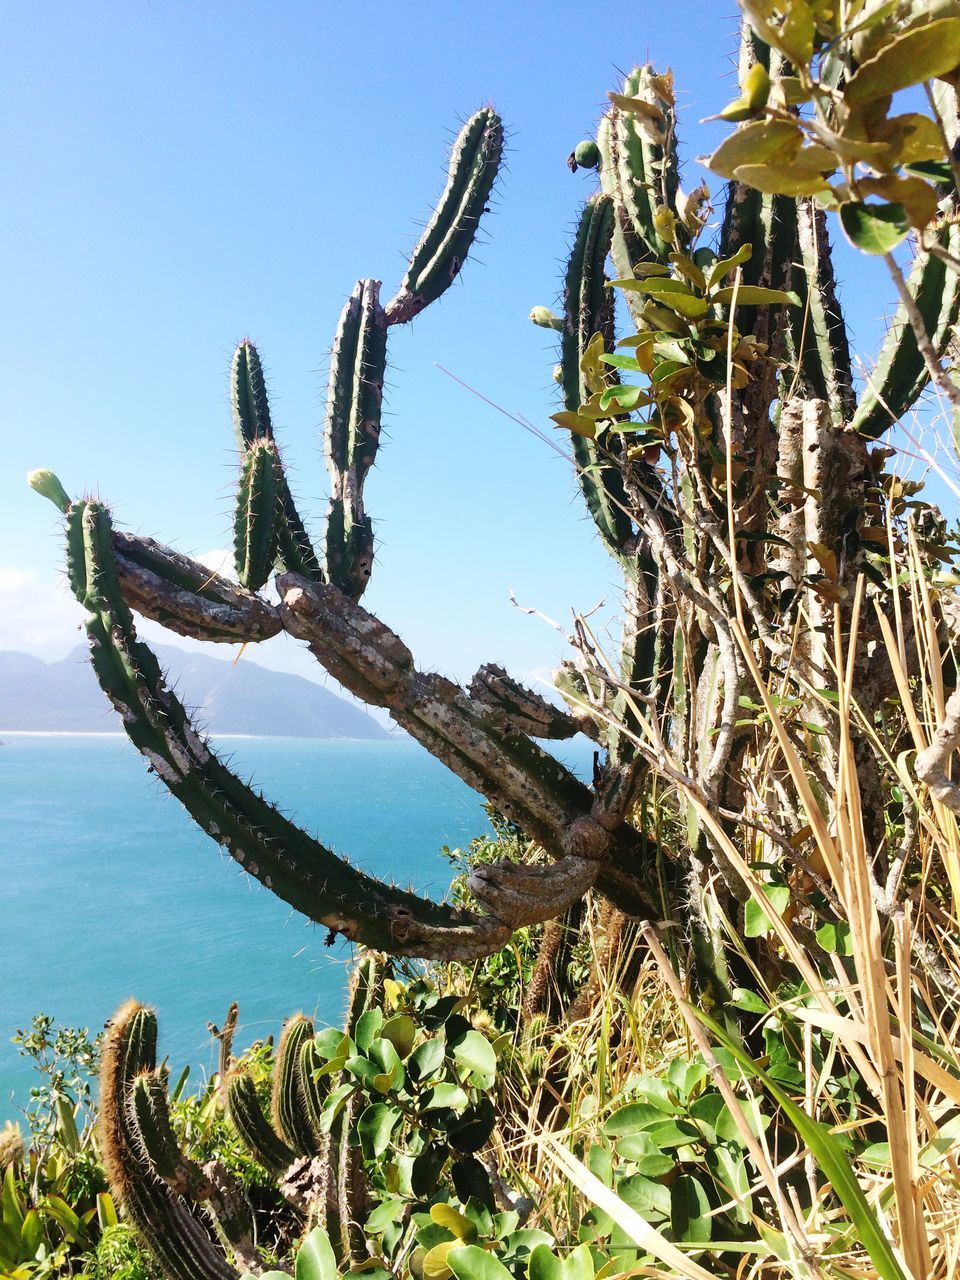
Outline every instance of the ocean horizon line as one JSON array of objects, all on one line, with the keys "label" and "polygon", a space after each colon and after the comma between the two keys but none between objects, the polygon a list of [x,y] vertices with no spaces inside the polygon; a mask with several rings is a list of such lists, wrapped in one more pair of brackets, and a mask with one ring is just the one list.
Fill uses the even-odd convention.
[{"label": "ocean horizon line", "polygon": [[[380,738],[359,737],[346,735],[303,735],[228,733],[208,732],[206,736],[213,739],[264,740],[317,742],[371,742],[380,743],[410,739],[410,735],[403,729],[392,730],[383,725],[386,737]],[[76,731],[54,730],[25,730],[5,729],[0,726],[0,738],[6,737],[95,738],[115,738],[126,739],[127,735],[121,731],[102,731],[96,730]]]}]

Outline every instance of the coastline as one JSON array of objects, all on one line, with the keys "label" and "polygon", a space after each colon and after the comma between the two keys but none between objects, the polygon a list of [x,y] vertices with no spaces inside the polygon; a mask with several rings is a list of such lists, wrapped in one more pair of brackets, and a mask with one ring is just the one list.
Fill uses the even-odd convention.
[{"label": "coastline", "polygon": [[[239,733],[210,733],[205,736],[215,740],[229,739],[263,741],[348,742],[382,742],[408,740],[410,736],[404,732],[392,732],[388,730],[385,737],[367,738],[340,736],[313,736],[249,734]],[[18,737],[43,738],[113,738],[126,739],[127,735],[121,731],[103,731],[11,730],[0,728],[0,739]]]}]

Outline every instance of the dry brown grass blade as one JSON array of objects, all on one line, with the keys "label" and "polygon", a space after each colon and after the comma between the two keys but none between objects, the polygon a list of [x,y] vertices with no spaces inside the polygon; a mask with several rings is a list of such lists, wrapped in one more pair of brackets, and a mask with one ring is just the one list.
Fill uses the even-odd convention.
[{"label": "dry brown grass blade", "polygon": [[679,1276],[689,1280],[716,1280],[715,1275],[707,1271],[670,1242],[635,1210],[626,1204],[571,1154],[553,1134],[541,1134],[535,1140],[542,1144],[548,1156],[573,1184],[598,1207],[608,1214],[638,1245],[672,1268],[670,1274],[650,1269],[634,1269],[633,1274],[646,1274],[650,1276]]}]

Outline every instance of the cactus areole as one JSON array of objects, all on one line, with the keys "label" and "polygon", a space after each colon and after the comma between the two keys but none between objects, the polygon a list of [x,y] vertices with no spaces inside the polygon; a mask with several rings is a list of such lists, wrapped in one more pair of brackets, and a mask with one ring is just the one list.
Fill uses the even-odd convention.
[{"label": "cactus areole", "polygon": [[[810,198],[762,194],[735,180],[728,185],[717,245],[704,245],[706,192],[685,195],[679,186],[675,107],[671,79],[647,66],[633,71],[600,124],[596,143],[576,148],[576,167],[597,165],[599,188],[582,209],[564,279],[562,317],[534,307],[534,320],[559,329],[563,409],[554,420],[567,435],[585,505],[623,577],[623,638],[619,663],[602,658],[583,626],[556,682],[570,710],[561,710],[493,665],[481,668],[468,689],[419,668],[400,637],[359,603],[374,564],[374,529],[364,507],[364,482],[378,451],[388,332],[438,299],[458,275],[476,236],[500,164],[503,134],[499,116],[486,107],[466,122],[453,147],[446,186],[394,298],[382,305],[379,282],[361,279],[343,308],[333,342],[324,436],[331,495],[323,548],[314,549],[292,495],[274,432],[258,353],[248,340],[239,345],[231,368],[231,398],[240,469],[235,528],[237,584],[152,541],[114,530],[107,507],[94,500],[70,501],[51,472],[35,472],[31,483],[65,511],[70,582],[84,607],[93,667],[133,743],[202,829],[263,885],[315,922],[380,951],[427,957],[470,958],[500,949],[517,927],[558,917],[592,888],[629,915],[658,919],[706,874],[721,878],[735,907],[750,893],[704,823],[676,854],[658,845],[643,825],[645,789],[652,777],[681,773],[716,821],[734,823],[743,797],[740,699],[749,689],[743,634],[771,677],[797,663],[824,687],[824,641],[837,600],[843,623],[853,577],[865,572],[885,518],[884,490],[869,443],[917,399],[926,382],[923,358],[896,320],[865,398],[857,405],[823,214]],[[193,725],[134,626],[134,611],[188,636],[216,642],[263,642],[282,629],[302,640],[330,675],[369,705],[379,707],[543,848],[542,863],[483,866],[469,880],[478,910],[459,910],[367,876],[299,828],[231,772]],[[230,1105],[268,1164],[281,1165],[308,1137],[286,1093],[277,1100],[277,1133],[264,1126],[243,1083],[233,1082]],[[958,276],[921,251],[909,283],[939,348],[944,348],[960,311]],[[582,731],[599,743],[594,783],[586,786],[538,743]],[[150,1067],[145,1014],[130,1010],[130,1045],[110,1059],[118,1079]],[[740,72],[761,60],[775,80],[777,59],[747,29]],[[637,332],[617,345],[613,288],[621,290]],[[812,641],[799,653],[783,641],[803,608]],[[167,1211],[164,1189],[144,1191],[143,1214]],[[278,605],[256,594],[275,572]],[[144,1085],[138,1115],[146,1125],[153,1095]],[[134,1119],[117,1111],[111,1121],[120,1136]]]}]

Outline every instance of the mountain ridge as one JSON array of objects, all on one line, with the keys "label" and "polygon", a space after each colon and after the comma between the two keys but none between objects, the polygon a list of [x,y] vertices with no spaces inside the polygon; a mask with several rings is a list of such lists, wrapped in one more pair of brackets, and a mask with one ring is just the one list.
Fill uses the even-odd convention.
[{"label": "mountain ridge", "polygon": [[[234,662],[161,644],[154,649],[177,694],[207,732],[224,735],[386,740],[391,735],[362,709],[316,683],[294,674],[272,671],[251,661]],[[0,732],[64,732],[107,733],[119,731],[119,721],[93,675],[84,646],[79,646],[64,658],[51,663],[19,650],[0,650]]]}]

